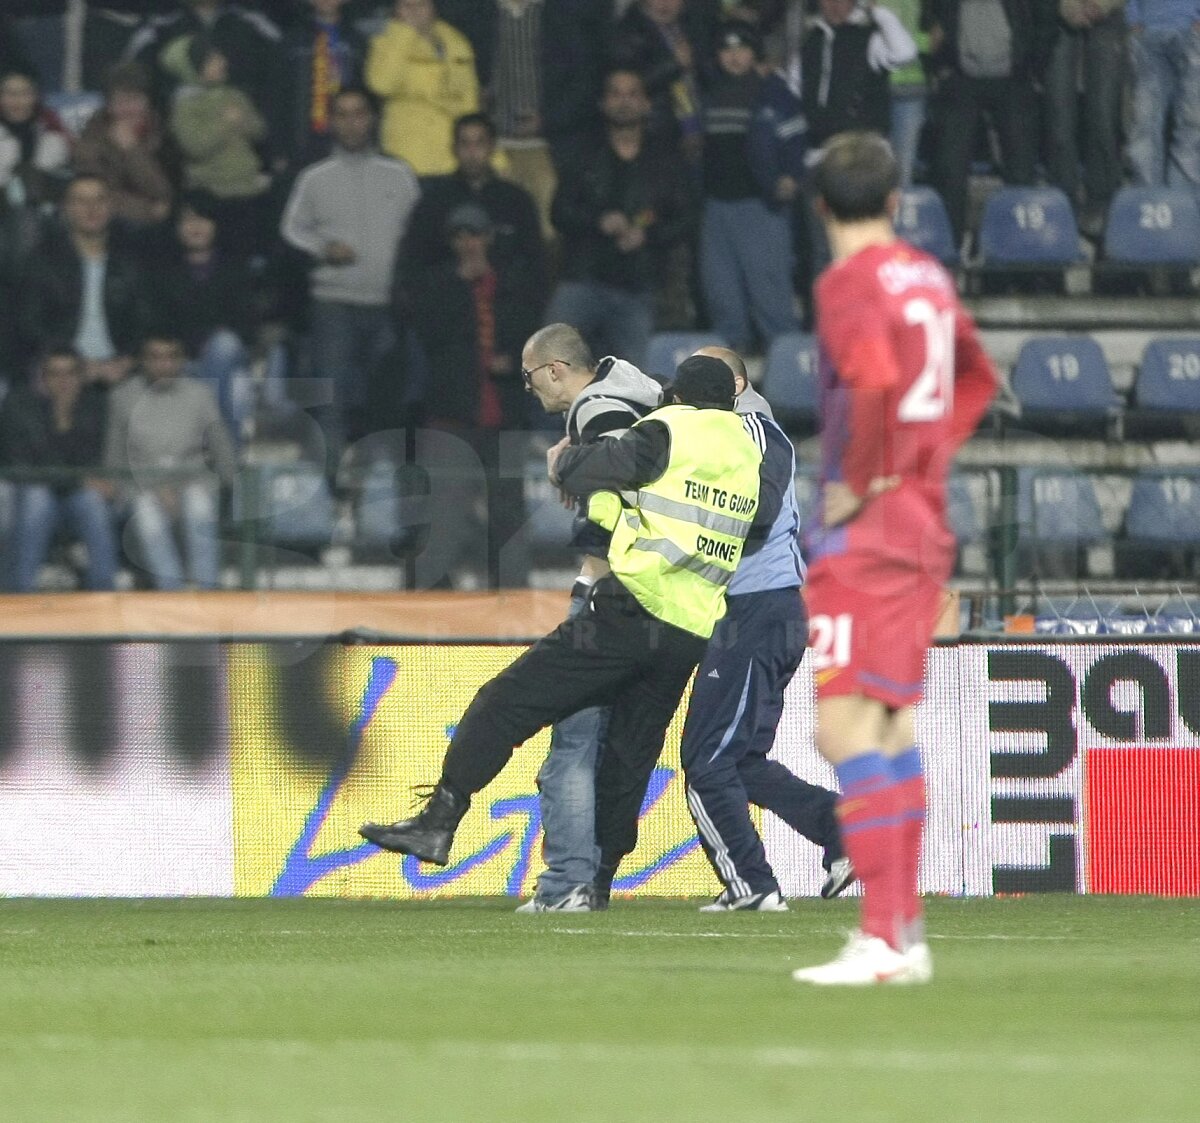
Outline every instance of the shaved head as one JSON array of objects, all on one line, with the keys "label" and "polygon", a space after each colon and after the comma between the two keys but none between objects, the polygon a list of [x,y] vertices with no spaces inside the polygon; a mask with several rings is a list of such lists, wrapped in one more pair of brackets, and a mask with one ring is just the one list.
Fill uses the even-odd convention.
[{"label": "shaved head", "polygon": [[737,391],[740,395],[749,383],[746,365],[740,355],[732,349],[721,346],[705,346],[694,352],[695,355],[714,358],[724,362],[734,374]]},{"label": "shaved head", "polygon": [[553,323],[542,328],[531,336],[525,346],[525,354],[539,362],[560,361],[570,366],[590,370],[596,365],[590,349],[580,333],[575,327],[564,323]]}]

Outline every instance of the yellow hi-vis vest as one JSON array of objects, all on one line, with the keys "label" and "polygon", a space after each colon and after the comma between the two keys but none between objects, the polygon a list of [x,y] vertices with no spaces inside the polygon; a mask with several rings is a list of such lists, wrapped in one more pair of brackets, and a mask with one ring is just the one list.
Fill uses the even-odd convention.
[{"label": "yellow hi-vis vest", "polygon": [[613,532],[608,557],[613,573],[651,616],[707,639],[725,610],[724,593],[737,565],[758,504],[761,451],[744,429],[741,418],[731,411],[674,405],[658,409],[636,424],[651,420],[665,424],[670,434],[669,462],[663,476],[635,492],[595,492],[588,501],[588,518]]}]

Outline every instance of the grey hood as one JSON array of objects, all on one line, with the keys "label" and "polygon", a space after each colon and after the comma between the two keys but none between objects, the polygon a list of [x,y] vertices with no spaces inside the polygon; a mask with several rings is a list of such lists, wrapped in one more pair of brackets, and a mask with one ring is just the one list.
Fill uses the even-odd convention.
[{"label": "grey hood", "polygon": [[[629,362],[609,356],[597,363],[595,377],[571,404],[566,416],[566,432],[573,442],[578,442],[589,429],[597,430],[592,435],[619,436],[637,420],[660,405],[663,386]],[[624,426],[611,424],[617,419],[608,416],[617,413],[628,414],[628,421]]]}]

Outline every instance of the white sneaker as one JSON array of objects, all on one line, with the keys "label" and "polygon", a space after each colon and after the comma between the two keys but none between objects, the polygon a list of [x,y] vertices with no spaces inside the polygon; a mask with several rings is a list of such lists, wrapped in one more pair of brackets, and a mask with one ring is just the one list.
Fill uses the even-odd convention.
[{"label": "white sneaker", "polygon": [[727,888],[710,903],[699,908],[699,912],[752,911],[777,912],[789,911],[788,905],[778,891],[753,894],[740,897],[731,897]]},{"label": "white sneaker", "polygon": [[909,947],[905,955],[909,965],[910,978],[909,983],[925,983],[931,981],[933,973],[931,952],[928,944],[922,941]]},{"label": "white sneaker", "polygon": [[591,887],[581,885],[572,889],[562,897],[548,902],[535,897],[517,907],[514,911],[518,913],[539,913],[557,911],[573,913],[593,911],[594,903]]},{"label": "white sneaker", "polygon": [[897,951],[880,938],[864,936],[860,931],[854,931],[839,956],[827,964],[793,971],[793,980],[821,986],[865,986],[882,984],[905,985],[928,981],[929,975],[921,977],[919,965],[907,955]]}]

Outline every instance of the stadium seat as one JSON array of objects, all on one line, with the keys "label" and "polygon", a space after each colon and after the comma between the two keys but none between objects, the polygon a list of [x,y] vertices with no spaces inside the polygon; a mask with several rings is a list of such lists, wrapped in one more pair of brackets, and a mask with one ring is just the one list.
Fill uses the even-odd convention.
[{"label": "stadium seat", "polygon": [[948,266],[956,266],[959,261],[959,254],[954,239],[949,217],[941,197],[932,187],[917,186],[902,190],[896,217],[896,230],[899,236],[916,247],[934,256]]},{"label": "stadium seat", "polygon": [[1111,537],[1105,527],[1094,482],[1088,475],[1068,470],[1025,468],[1018,470],[1018,492],[1017,497],[1019,537],[1018,562],[1023,572],[1045,578],[1077,578],[1089,568],[1092,553],[1087,548],[1103,546],[1108,558],[1106,566],[1111,568]]},{"label": "stadium seat", "polygon": [[1126,187],[1117,192],[1110,205],[1105,229],[1104,252],[1109,262],[1132,265],[1175,265],[1192,268],[1200,258],[1200,207],[1191,191],[1178,189]]},{"label": "stadium seat", "polygon": [[417,546],[428,527],[430,519],[427,476],[420,468],[397,465],[388,459],[378,459],[371,463],[363,477],[355,507],[356,548],[366,555],[392,557],[409,552]]},{"label": "stadium seat", "polygon": [[1125,521],[1125,538],[1117,543],[1117,575],[1126,579],[1154,579],[1195,580],[1200,556],[1200,472],[1155,470],[1139,473],[1134,482],[1131,500]]},{"label": "stadium seat", "polygon": [[673,379],[677,366],[698,348],[709,346],[728,346],[727,342],[718,335],[700,332],[665,332],[652,335],[643,366],[644,372],[664,382],[669,382]]},{"label": "stadium seat", "polygon": [[[330,544],[333,535],[334,521],[333,499],[324,473],[315,465],[301,462],[293,464],[275,464],[261,465],[254,469],[258,484],[256,525],[258,540],[264,544],[308,552],[314,552]],[[244,518],[246,513],[245,497],[236,507],[235,518]]]},{"label": "stadium seat", "polygon": [[75,93],[56,92],[45,94],[42,102],[58,116],[72,137],[77,139],[81,134],[93,115],[103,106],[103,94],[93,91],[83,91]]},{"label": "stadium seat", "polygon": [[1024,468],[1018,472],[1018,521],[1023,532],[1039,543],[1054,545],[1074,543],[1091,544],[1102,542],[1108,538],[1094,484],[1089,476],[1071,471]]},{"label": "stadium seat", "polygon": [[1144,408],[1178,411],[1183,410],[1200,410],[1200,337],[1152,340],[1145,348],[1136,378],[1134,388],[1136,404]]},{"label": "stadium seat", "polygon": [[1196,547],[1200,540],[1200,474],[1185,472],[1154,471],[1140,473],[1135,482],[1125,525],[1126,535],[1130,540],[1149,545]]},{"label": "stadium seat", "polygon": [[776,338],[768,353],[759,390],[770,404],[781,425],[790,432],[813,431],[817,412],[817,383],[818,361],[816,340],[813,336],[802,333],[789,333]]},{"label": "stadium seat", "polygon": [[1200,337],[1151,340],[1145,348],[1136,375],[1133,388],[1134,408],[1126,413],[1126,435],[1144,438],[1200,437]]},{"label": "stadium seat", "polygon": [[1067,196],[1058,188],[1036,188],[1009,187],[999,189],[988,198],[984,210],[979,237],[982,260],[985,266],[1065,266],[1083,260],[1076,220]]},{"label": "stadium seat", "polygon": [[1095,340],[1085,335],[1059,335],[1034,338],[1026,341],[1011,372],[1010,385],[1021,407],[1021,425],[1059,435],[1104,433],[1119,412],[1120,404],[1103,351]]}]

